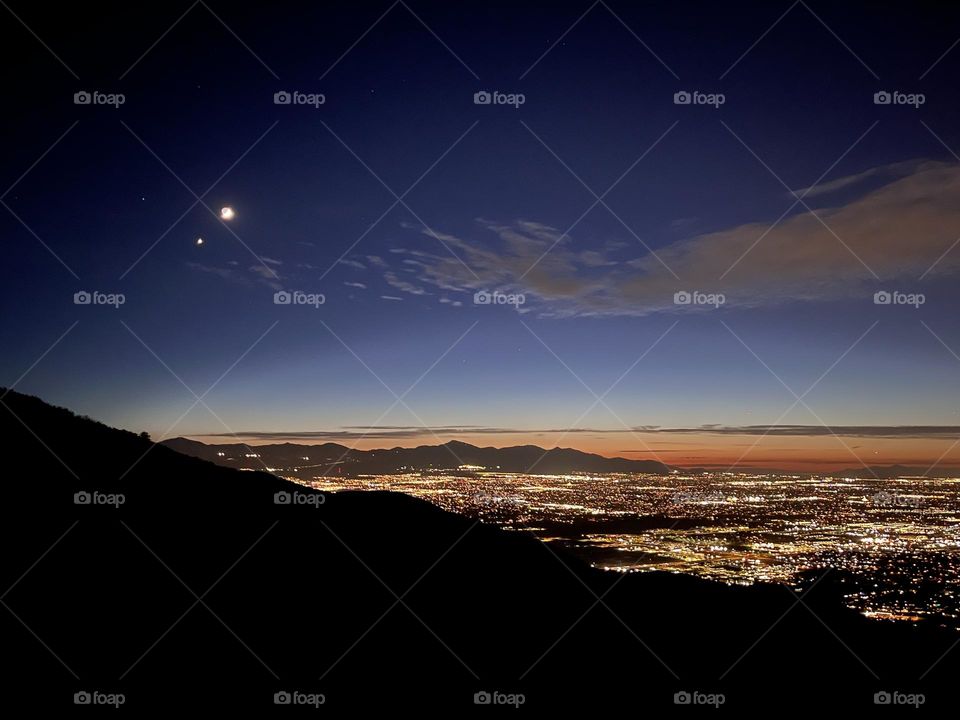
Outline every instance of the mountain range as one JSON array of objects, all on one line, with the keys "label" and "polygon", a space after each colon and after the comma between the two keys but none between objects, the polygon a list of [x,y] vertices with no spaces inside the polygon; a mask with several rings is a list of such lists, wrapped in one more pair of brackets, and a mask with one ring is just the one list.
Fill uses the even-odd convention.
[{"label": "mountain range", "polygon": [[207,444],[184,438],[175,438],[163,441],[164,445],[182,453],[238,469],[276,469],[284,475],[308,479],[318,476],[372,474],[388,474],[406,471],[484,469],[515,473],[563,474],[576,472],[597,473],[669,473],[671,468],[657,461],[606,457],[565,448],[546,449],[533,445],[500,448],[475,446],[464,442],[452,441],[439,445],[426,445],[410,448],[398,447],[374,450],[355,450],[336,443],[313,445],[287,443],[250,446],[242,443],[220,444]]},{"label": "mountain range", "polygon": [[[308,481],[322,477],[366,475],[424,471],[469,472],[481,469],[513,473],[559,474],[580,473],[642,473],[665,474],[675,471],[696,475],[729,470],[728,466],[708,468],[672,467],[655,460],[637,460],[618,457],[607,457],[568,448],[545,448],[529,445],[502,448],[477,446],[458,441],[409,448],[399,447],[370,450],[356,450],[337,443],[310,444],[286,443],[251,445],[243,443],[209,444],[181,437],[161,441],[164,445],[181,453],[233,468],[249,470],[269,470],[285,477]],[[890,465],[886,466],[854,467],[830,473],[829,477],[842,478],[953,477],[960,475],[960,469],[945,467]],[[746,467],[742,471],[765,474],[803,475],[816,473],[778,468],[764,469]]]}]

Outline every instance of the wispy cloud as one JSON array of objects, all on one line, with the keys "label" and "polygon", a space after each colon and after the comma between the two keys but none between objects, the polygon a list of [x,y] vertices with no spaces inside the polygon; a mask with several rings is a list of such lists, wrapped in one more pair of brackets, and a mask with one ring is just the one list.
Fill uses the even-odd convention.
[{"label": "wispy cloud", "polygon": [[808,425],[758,425],[740,426],[705,425],[696,427],[675,428],[643,427],[635,429],[640,432],[675,434],[714,435],[735,435],[744,436],[755,435],[785,437],[831,437],[893,439],[945,439],[949,440],[960,438],[960,426],[838,426]]},{"label": "wispy cloud", "polygon": [[[279,280],[280,276],[278,272],[270,268],[265,264],[249,266],[245,273],[236,261],[226,261],[226,267],[211,266],[194,262],[187,262],[186,266],[192,270],[210,274],[229,282],[252,287],[256,283],[266,285],[275,290],[283,289]],[[278,265],[283,264],[278,261],[272,261]]]},{"label": "wispy cloud", "polygon": [[279,274],[274,270],[264,265],[252,265],[247,269],[259,279],[258,280],[275,290],[279,290],[283,289]]},{"label": "wispy cloud", "polygon": [[[464,425],[445,425],[428,427],[418,426],[366,426],[346,426],[339,430],[277,432],[271,431],[252,431],[232,433],[211,433],[204,437],[235,437],[255,441],[334,441],[364,438],[373,439],[412,440],[422,439],[434,442],[438,436],[447,437],[489,435],[537,435],[611,432],[593,429],[536,430]],[[631,432],[623,429],[612,432]]]},{"label": "wispy cloud", "polygon": [[578,434],[716,435],[788,437],[836,437],[851,438],[952,440],[960,437],[960,426],[837,426],[827,427],[820,425],[758,425],[739,426],[710,425],[668,428],[653,426],[608,429],[594,428],[546,428],[528,429],[469,425],[409,426],[397,425],[375,426],[353,425],[336,430],[300,431],[250,431],[234,433],[213,433],[206,437],[240,437],[251,440],[297,441],[302,440],[316,441],[321,440],[333,441],[363,438],[404,440],[443,437],[493,435],[535,435],[540,436]]},{"label": "wispy cloud", "polygon": [[[522,220],[507,224],[478,219],[478,228],[494,234],[496,241],[470,240],[437,231],[419,230],[432,238],[433,232],[462,258],[470,269],[448,254],[408,251],[405,258],[413,260],[415,283],[453,293],[495,289],[526,294],[528,308],[545,316],[634,315],[676,311],[672,296],[680,289],[724,293],[728,307],[751,307],[791,301],[833,300],[868,294],[876,280],[917,279],[960,237],[960,164],[930,161],[912,161],[879,167],[826,183],[809,195],[817,196],[863,185],[870,178],[883,181],[879,187],[869,187],[844,204],[807,211],[803,206],[771,229],[774,218],[678,240],[636,257],[628,253],[638,245],[605,247],[601,250],[577,248],[577,240],[546,224]],[[955,273],[960,265],[960,252],[946,255],[930,274]]]},{"label": "wispy cloud", "polygon": [[861,184],[870,179],[877,178],[883,178],[888,179],[907,175],[917,170],[923,163],[919,160],[911,160],[902,162],[871,168],[856,174],[845,176],[810,187],[794,190],[790,195],[811,198],[832,193]]},{"label": "wispy cloud", "polygon": [[389,285],[394,288],[403,292],[414,295],[426,295],[430,294],[424,288],[420,286],[400,278],[392,271],[388,271],[384,273],[384,278]]},{"label": "wispy cloud", "polygon": [[186,266],[195,271],[211,274],[226,280],[238,282],[244,279],[234,268],[230,267],[225,268],[221,267],[209,266],[201,263],[191,262],[187,262]]}]

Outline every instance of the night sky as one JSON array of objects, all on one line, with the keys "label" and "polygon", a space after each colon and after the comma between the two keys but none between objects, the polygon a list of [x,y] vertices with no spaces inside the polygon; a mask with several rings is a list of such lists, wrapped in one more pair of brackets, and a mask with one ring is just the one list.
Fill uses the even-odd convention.
[{"label": "night sky", "polygon": [[[441,443],[453,437],[483,445],[559,445],[674,464],[815,469],[884,464],[959,466],[960,294],[960,101],[960,11],[930,4],[734,3],[432,3],[416,2],[275,4],[249,9],[222,2],[166,3],[150,8],[95,3],[72,9],[17,1],[0,7],[4,105],[0,224],[3,242],[0,382],[105,422],[162,438],[341,441],[361,448]],[[124,295],[122,306],[74,304],[82,291]],[[323,94],[323,104],[275,104],[277,92]],[[323,295],[323,304],[276,304],[279,291]],[[122,105],[74,103],[81,92],[124,95]],[[523,105],[474,103],[482,91],[523,96]],[[677,104],[675,94],[696,91],[716,104]],[[476,303],[477,292],[492,293],[524,303]],[[724,302],[676,304],[678,291]]]}]

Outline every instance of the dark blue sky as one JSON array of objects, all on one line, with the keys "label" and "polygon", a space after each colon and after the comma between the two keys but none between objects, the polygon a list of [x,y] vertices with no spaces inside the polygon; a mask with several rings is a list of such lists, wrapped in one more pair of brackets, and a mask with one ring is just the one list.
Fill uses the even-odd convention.
[{"label": "dark blue sky", "polygon": [[[960,12],[923,4],[731,3],[470,3],[268,4],[257,8],[182,3],[145,9],[109,4],[66,10],[13,2],[2,23],[5,107],[0,221],[7,257],[3,265],[2,382],[10,386],[70,327],[68,334],[16,386],[113,424],[160,434],[351,432],[371,424],[397,426],[395,443],[376,431],[361,446],[445,441],[443,426],[482,426],[484,442],[576,445],[608,453],[691,448],[688,462],[733,460],[759,436],[732,432],[745,425],[957,425],[960,329],[956,314],[960,191],[957,74],[960,69]],[[934,460],[950,445],[944,439],[886,429],[868,436],[765,438],[764,462]],[[727,430],[683,435],[683,444],[628,427],[696,428],[707,423]],[[274,304],[277,290],[324,294],[320,308]],[[73,304],[81,290],[124,294],[121,308]],[[80,90],[124,94],[121,107],[73,104]],[[723,294],[722,307],[675,305],[676,291]],[[322,106],[274,105],[274,92],[323,93]],[[521,107],[474,104],[474,92],[523,93]],[[475,304],[477,291],[525,294],[523,306]],[[879,290],[924,295],[923,306],[874,304]],[[880,91],[924,94],[922,106],[874,104]],[[723,106],[675,104],[680,91],[724,94]],[[200,395],[242,357],[198,407],[180,419]],[[587,408],[645,353],[643,359],[585,416]],[[214,216],[225,205],[238,213],[228,224]],[[403,402],[382,417],[400,395],[427,372]],[[799,396],[829,370],[808,396],[784,415]],[[800,203],[790,194],[818,184]],[[600,204],[587,209],[632,166]]]}]

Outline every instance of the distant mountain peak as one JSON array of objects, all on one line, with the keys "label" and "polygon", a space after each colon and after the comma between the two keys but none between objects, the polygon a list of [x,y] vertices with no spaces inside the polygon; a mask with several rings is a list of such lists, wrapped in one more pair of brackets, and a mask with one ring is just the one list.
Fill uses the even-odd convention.
[{"label": "distant mountain peak", "polygon": [[619,457],[610,458],[570,448],[544,448],[534,445],[526,445],[498,448],[490,446],[481,447],[456,439],[435,445],[422,445],[412,448],[398,447],[367,450],[357,450],[334,444],[312,445],[290,443],[252,446],[239,443],[210,445],[183,438],[174,438],[163,443],[179,451],[230,467],[247,469],[281,468],[285,477],[301,477],[311,479],[319,475],[389,474],[414,471],[473,470],[483,469],[492,471],[540,474],[595,473],[669,473],[671,468],[655,460],[636,460]]}]

